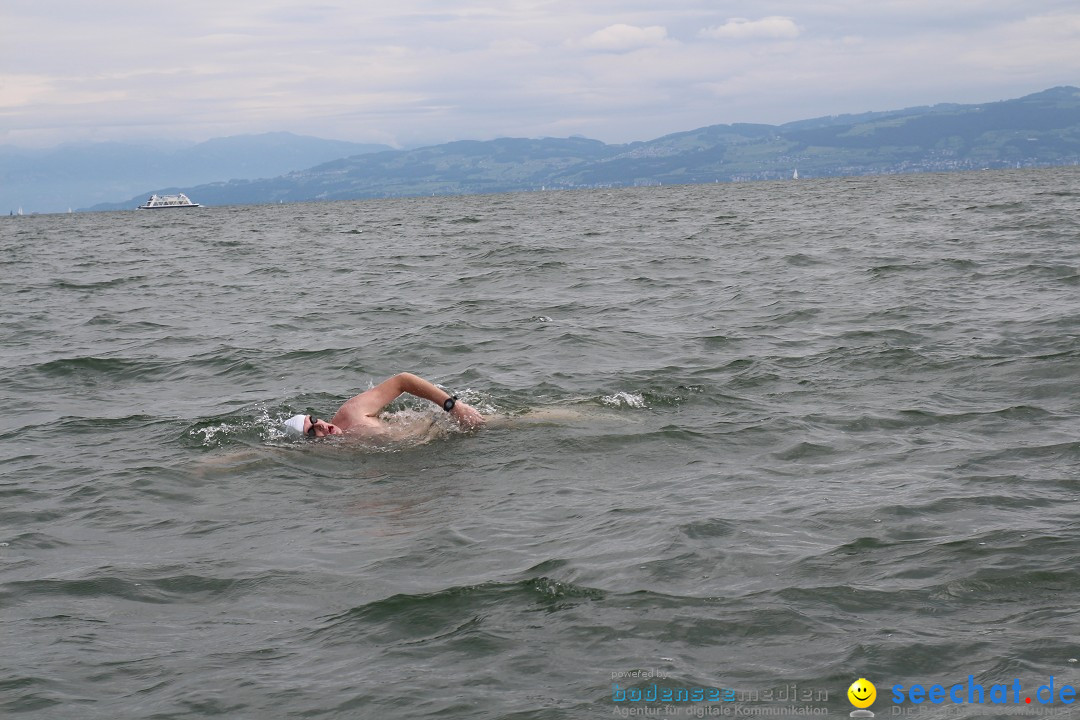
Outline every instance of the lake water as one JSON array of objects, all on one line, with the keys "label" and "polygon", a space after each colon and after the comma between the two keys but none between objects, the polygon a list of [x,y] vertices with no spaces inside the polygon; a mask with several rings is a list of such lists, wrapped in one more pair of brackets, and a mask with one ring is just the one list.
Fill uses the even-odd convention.
[{"label": "lake water", "polygon": [[[849,684],[861,677],[877,684],[876,716],[912,711],[930,717],[1004,717],[1041,705],[1040,685],[1080,685],[1077,594],[1080,587],[1080,169],[1076,168],[225,208],[0,218],[0,357],[0,605],[3,611],[0,714],[28,718],[582,718],[812,712],[847,717]],[[297,411],[329,416],[344,399],[401,370],[417,373],[508,422],[472,434],[455,431],[435,405],[403,398],[390,419],[442,428],[429,439],[375,448],[341,440],[289,441],[276,424]],[[985,704],[894,702],[892,686],[984,686]],[[718,699],[646,702],[650,692],[717,688]],[[1008,704],[990,705],[993,684],[1008,685]]]}]

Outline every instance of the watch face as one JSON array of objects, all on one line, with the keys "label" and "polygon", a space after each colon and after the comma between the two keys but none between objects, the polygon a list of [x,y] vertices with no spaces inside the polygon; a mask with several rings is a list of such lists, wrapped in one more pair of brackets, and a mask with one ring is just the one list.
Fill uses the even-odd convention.
[{"label": "watch face", "polygon": [[448,412],[452,410],[455,405],[456,398],[452,397],[443,402],[443,406],[444,410]]}]

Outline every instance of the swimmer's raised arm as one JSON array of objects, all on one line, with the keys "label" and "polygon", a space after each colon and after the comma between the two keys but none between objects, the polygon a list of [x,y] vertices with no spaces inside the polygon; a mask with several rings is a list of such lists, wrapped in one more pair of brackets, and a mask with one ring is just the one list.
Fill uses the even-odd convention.
[{"label": "swimmer's raised arm", "polygon": [[480,413],[470,406],[458,400],[429,382],[411,373],[398,373],[372,388],[348,400],[338,411],[332,423],[345,429],[368,425],[377,421],[377,414],[404,392],[430,401],[448,410],[457,423],[464,429],[471,429],[484,425],[484,420]]},{"label": "swimmer's raised arm", "polygon": [[459,425],[465,429],[471,429],[482,426],[484,422],[483,416],[475,409],[440,389],[430,382],[411,373],[400,373],[387,382],[396,381],[403,392],[431,401],[444,409],[448,408],[451,415]]}]

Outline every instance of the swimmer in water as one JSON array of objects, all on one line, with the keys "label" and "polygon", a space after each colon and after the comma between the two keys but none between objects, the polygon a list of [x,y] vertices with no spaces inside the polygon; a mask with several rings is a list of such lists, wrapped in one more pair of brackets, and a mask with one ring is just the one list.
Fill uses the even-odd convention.
[{"label": "swimmer in water", "polygon": [[430,401],[442,407],[457,423],[463,430],[473,430],[485,425],[485,419],[477,410],[447,393],[431,383],[411,373],[399,373],[370,389],[351,398],[342,405],[328,423],[312,415],[298,414],[283,423],[285,431],[292,436],[318,438],[334,435],[346,435],[375,438],[386,436],[390,427],[378,414],[404,392]]}]

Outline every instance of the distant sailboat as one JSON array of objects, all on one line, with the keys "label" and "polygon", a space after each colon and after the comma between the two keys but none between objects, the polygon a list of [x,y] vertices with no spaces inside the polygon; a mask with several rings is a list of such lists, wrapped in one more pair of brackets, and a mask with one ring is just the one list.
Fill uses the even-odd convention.
[{"label": "distant sailboat", "polygon": [[793,173],[792,179],[794,180],[798,180],[799,178],[798,172],[796,168]]}]

